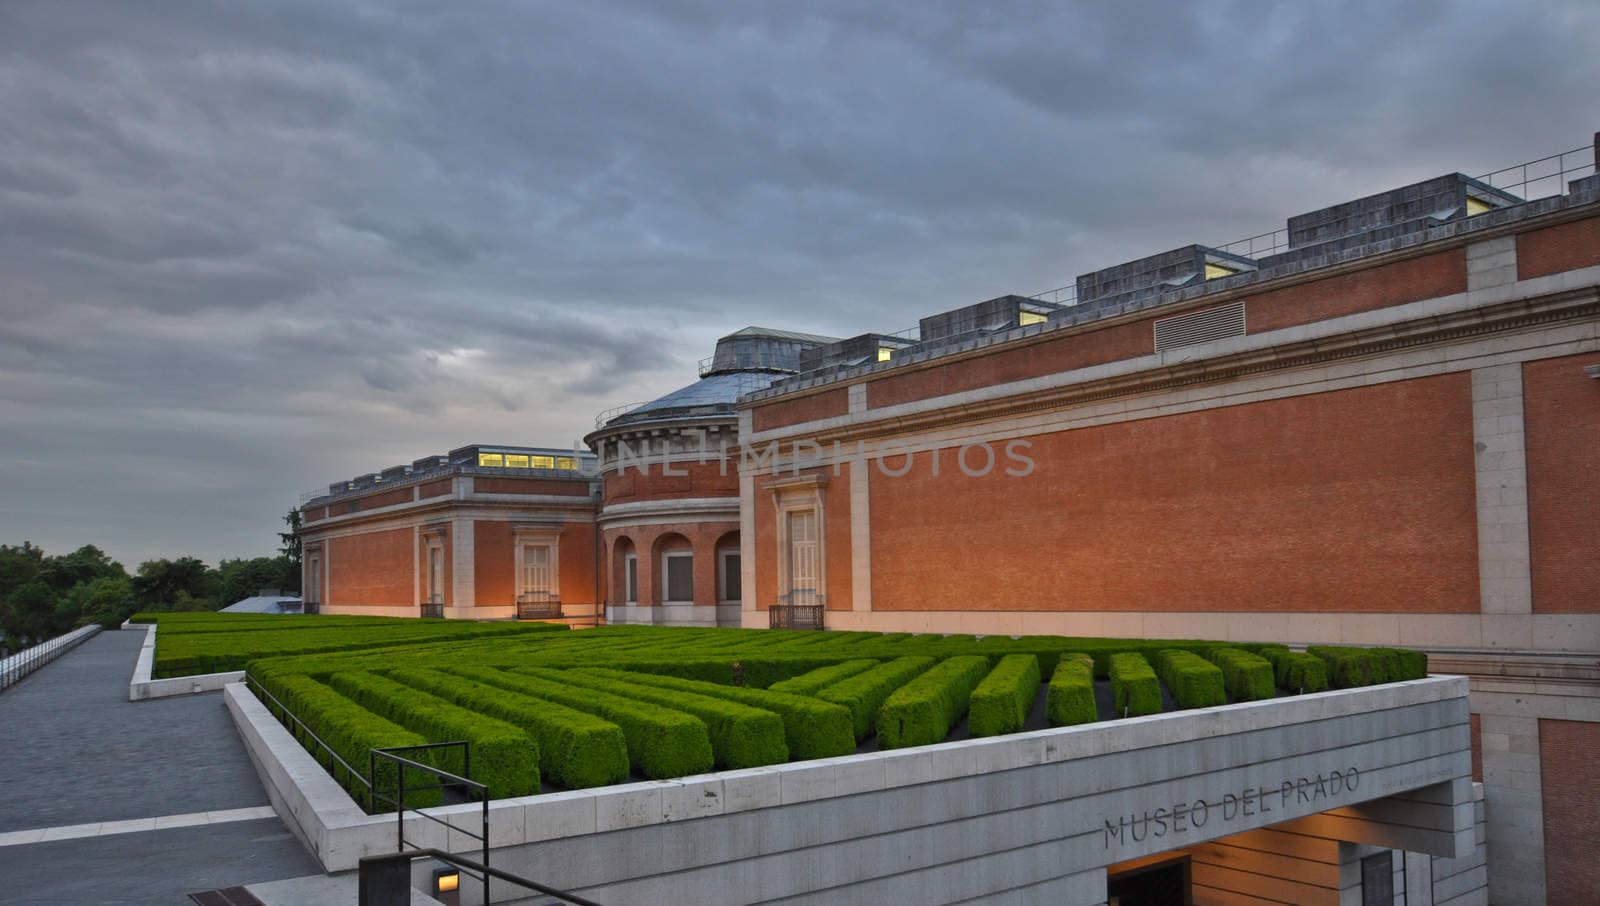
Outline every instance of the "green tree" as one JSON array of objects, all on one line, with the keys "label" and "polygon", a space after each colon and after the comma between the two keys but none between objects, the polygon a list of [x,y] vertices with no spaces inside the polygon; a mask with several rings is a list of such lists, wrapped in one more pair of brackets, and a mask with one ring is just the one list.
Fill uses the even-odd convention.
[{"label": "green tree", "polygon": [[133,578],[133,586],[140,609],[156,611],[175,609],[180,593],[192,600],[207,602],[214,599],[218,578],[215,571],[208,569],[204,562],[194,557],[181,557],[175,560],[163,559],[146,561],[140,565],[137,576]]},{"label": "green tree", "polygon": [[219,564],[219,590],[217,599],[219,607],[228,605],[248,597],[255,596],[262,589],[275,589],[281,592],[289,590],[291,576],[294,572],[286,556],[246,559],[224,560]]},{"label": "green tree", "polygon": [[77,626],[97,623],[108,629],[116,628],[137,610],[138,605],[132,581],[124,576],[108,576],[75,585],[57,604],[57,625]]},{"label": "green tree", "polygon": [[23,585],[8,595],[0,606],[0,630],[3,630],[12,650],[41,641],[54,635],[56,593],[46,584],[36,579]]},{"label": "green tree", "polygon": [[290,530],[278,534],[283,545],[280,549],[280,554],[288,561],[288,578],[282,586],[282,591],[299,593],[301,589],[302,555],[300,532],[302,525],[302,514],[299,508],[290,508],[283,520]]}]

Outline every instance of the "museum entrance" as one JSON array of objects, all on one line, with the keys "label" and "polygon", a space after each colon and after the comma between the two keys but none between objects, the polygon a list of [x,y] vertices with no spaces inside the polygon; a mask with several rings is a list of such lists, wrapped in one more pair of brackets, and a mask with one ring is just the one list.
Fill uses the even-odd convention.
[{"label": "museum entrance", "polygon": [[1188,855],[1163,854],[1146,860],[1139,860],[1109,867],[1107,879],[1108,906],[1191,906],[1190,885],[1190,863]]}]

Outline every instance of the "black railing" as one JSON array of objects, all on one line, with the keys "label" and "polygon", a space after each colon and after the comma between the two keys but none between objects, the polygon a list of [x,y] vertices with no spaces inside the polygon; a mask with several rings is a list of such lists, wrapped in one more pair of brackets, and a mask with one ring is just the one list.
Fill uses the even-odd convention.
[{"label": "black railing", "polygon": [[[405,818],[408,811],[479,842],[482,850],[482,864],[466,872],[483,884],[483,903],[489,903],[489,821],[488,812],[490,795],[488,786],[470,779],[470,746],[465,742],[444,742],[411,746],[369,750],[369,776],[377,777],[377,762],[383,759],[396,764],[396,796],[391,800],[373,785],[373,799],[395,805],[397,825],[397,853],[406,853]],[[466,792],[481,802],[481,833],[457,826],[417,808],[409,808],[405,805],[407,792],[406,775],[408,769],[417,770],[433,776],[437,783],[412,788],[412,792],[456,790]],[[458,775],[402,756],[399,752],[432,752],[459,747],[462,753],[462,774]]]},{"label": "black railing", "polygon": [[[432,858],[448,864],[475,877],[491,878],[527,889],[578,906],[602,906],[596,902],[438,849],[429,848],[359,859],[358,865],[358,906],[388,906],[392,904],[409,902],[412,887],[410,877],[411,862],[419,858]],[[485,902],[489,899],[486,891]]]},{"label": "black railing", "polygon": [[34,671],[64,654],[99,632],[101,627],[94,625],[83,627],[37,644],[0,659],[0,690],[4,690],[19,682]]},{"label": "black railing", "polygon": [[516,601],[517,620],[556,619],[562,616],[560,597],[547,592],[529,592],[518,595]]},{"label": "black railing", "polygon": [[[309,739],[316,747],[308,749],[314,759],[326,769],[335,782],[339,782],[339,771],[343,770],[347,781],[344,786],[354,794],[364,797],[363,807],[371,807],[374,801],[371,781],[342,758],[337,752],[255,679],[247,674],[245,682],[247,686],[263,703],[271,714],[276,707],[275,716],[303,747]],[[328,760],[325,764],[324,755]]]},{"label": "black railing", "polygon": [[824,623],[826,609],[824,596],[808,589],[800,589],[781,596],[779,603],[768,607],[769,628],[821,630],[825,628]]},{"label": "black railing", "polygon": [[429,599],[421,604],[421,616],[425,618],[443,618],[444,614],[444,604],[442,596],[431,596]]}]

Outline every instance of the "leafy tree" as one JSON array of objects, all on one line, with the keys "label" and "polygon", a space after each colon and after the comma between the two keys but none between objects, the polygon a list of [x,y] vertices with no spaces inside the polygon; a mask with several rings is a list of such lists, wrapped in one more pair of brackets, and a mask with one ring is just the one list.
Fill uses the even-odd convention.
[{"label": "leafy tree", "polygon": [[300,532],[302,525],[302,514],[299,508],[290,508],[283,520],[290,530],[278,534],[283,545],[280,549],[280,554],[287,560],[289,569],[288,578],[281,587],[283,591],[297,593],[301,591],[302,555]]},{"label": "leafy tree", "polygon": [[20,546],[0,545],[0,600],[6,599],[16,590],[34,579],[42,566],[44,554],[42,549],[34,546],[29,542],[25,542]]},{"label": "leafy tree", "polygon": [[144,610],[162,610],[175,609],[180,593],[191,599],[197,599],[203,602],[215,599],[218,579],[214,571],[208,569],[203,561],[193,557],[181,557],[175,560],[164,559],[147,561],[141,564],[133,584],[139,607]]},{"label": "leafy tree", "polygon": [[[0,609],[0,628],[9,640],[17,640],[30,645],[54,635],[56,594],[48,585],[35,579],[26,583],[8,595]],[[14,644],[9,646],[14,650],[20,646]]]},{"label": "leafy tree", "polygon": [[291,576],[298,574],[286,556],[247,559],[223,560],[219,565],[219,590],[216,603],[219,608],[255,595],[262,589],[275,589],[286,592],[289,588]]},{"label": "leafy tree", "polygon": [[132,581],[124,576],[108,576],[75,585],[59,602],[56,609],[58,625],[76,626],[97,623],[108,629],[115,628],[135,612],[138,605]]}]

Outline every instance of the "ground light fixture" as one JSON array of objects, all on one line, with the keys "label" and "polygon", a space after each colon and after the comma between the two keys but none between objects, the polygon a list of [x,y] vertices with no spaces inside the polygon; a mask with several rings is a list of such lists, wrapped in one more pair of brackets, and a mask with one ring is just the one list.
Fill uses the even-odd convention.
[{"label": "ground light fixture", "polygon": [[434,869],[433,874],[432,896],[447,906],[459,906],[460,900],[460,871],[452,867],[443,867]]}]

